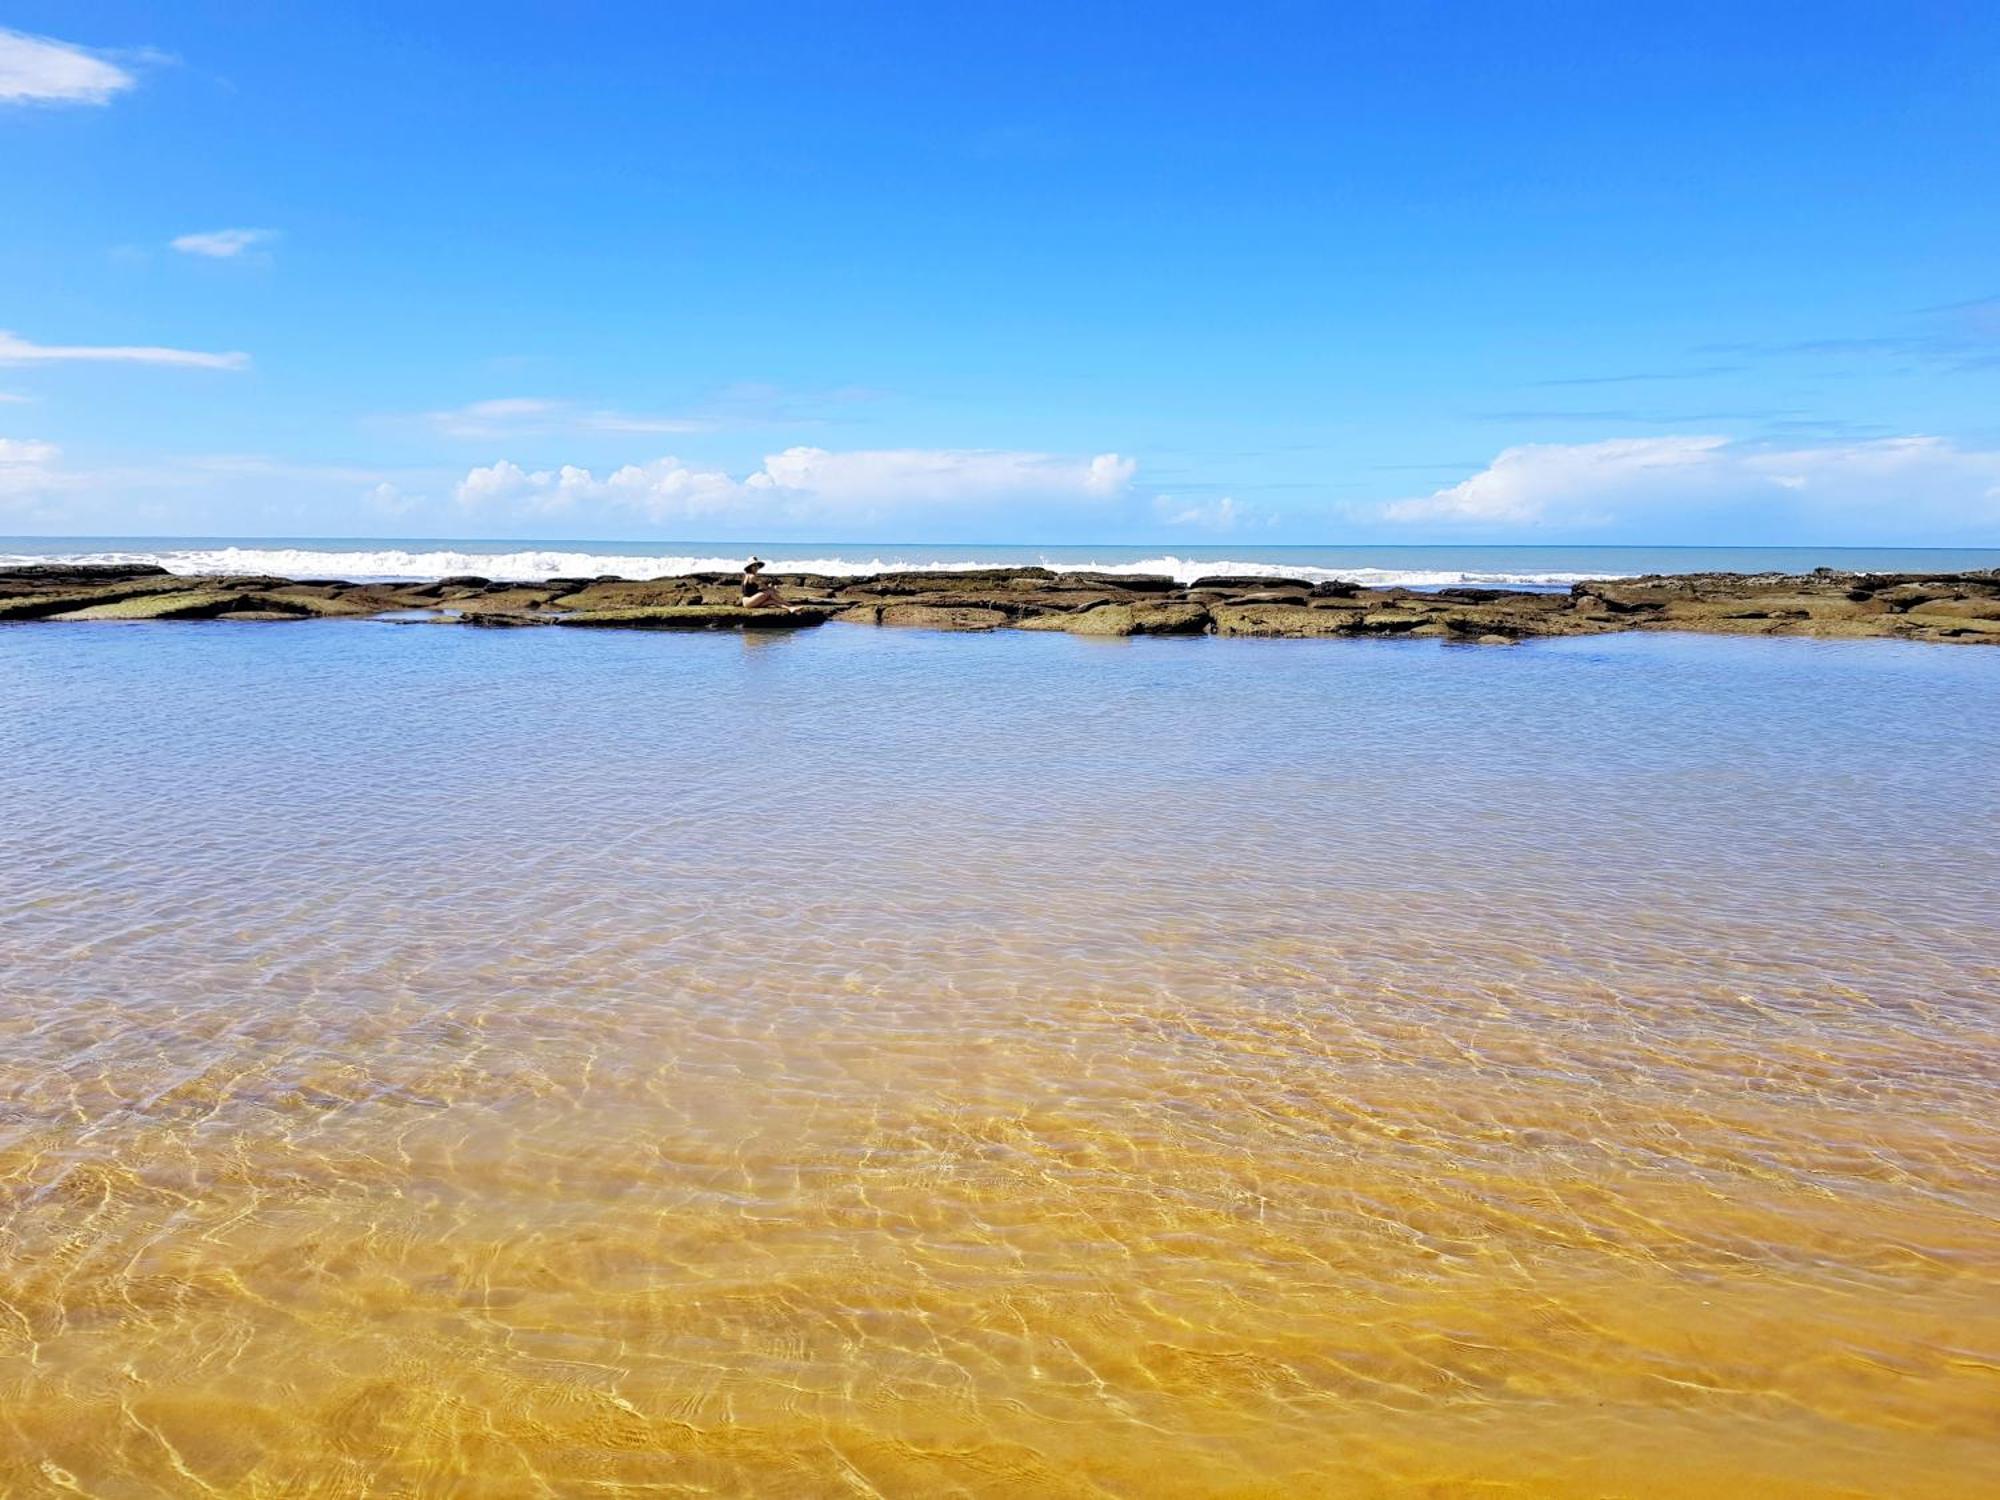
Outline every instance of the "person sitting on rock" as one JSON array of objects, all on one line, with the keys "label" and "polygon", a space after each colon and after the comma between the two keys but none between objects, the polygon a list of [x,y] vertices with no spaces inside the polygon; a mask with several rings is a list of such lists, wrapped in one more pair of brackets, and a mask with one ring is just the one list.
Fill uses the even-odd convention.
[{"label": "person sitting on rock", "polygon": [[780,608],[789,613],[796,612],[761,575],[765,565],[763,561],[752,556],[746,563],[742,579],[742,606],[746,608]]}]

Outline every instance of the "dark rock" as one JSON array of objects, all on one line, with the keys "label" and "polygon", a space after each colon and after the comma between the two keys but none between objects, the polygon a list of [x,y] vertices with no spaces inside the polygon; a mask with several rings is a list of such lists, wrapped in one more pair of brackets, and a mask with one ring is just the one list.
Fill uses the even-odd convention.
[{"label": "dark rock", "polygon": [[171,576],[165,568],[156,565],[57,563],[21,565],[0,570],[0,583],[21,581],[39,586],[64,585],[83,585],[128,579]]},{"label": "dark rock", "polygon": [[460,610],[456,617],[459,623],[473,626],[494,628],[542,626],[556,623],[562,617],[551,614],[540,615],[498,611]]},{"label": "dark rock", "polygon": [[1134,575],[1073,572],[1063,575],[1066,586],[1146,594],[1174,592],[1180,587],[1173,578],[1163,575]]},{"label": "dark rock", "polygon": [[1206,575],[1197,578],[1186,587],[1191,591],[1211,591],[1234,592],[1245,590],[1311,593],[1317,586],[1306,580],[1276,577],[1225,575]]}]

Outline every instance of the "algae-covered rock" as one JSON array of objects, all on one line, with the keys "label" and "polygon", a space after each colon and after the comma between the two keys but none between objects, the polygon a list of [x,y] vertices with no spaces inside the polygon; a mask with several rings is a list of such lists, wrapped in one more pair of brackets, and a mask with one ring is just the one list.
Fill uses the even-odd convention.
[{"label": "algae-covered rock", "polygon": [[0,621],[24,621],[56,617],[98,605],[112,604],[144,596],[186,592],[184,580],[166,576],[113,587],[95,588],[82,591],[64,588],[52,593],[32,593],[11,597],[0,597]]},{"label": "algae-covered rock", "polygon": [[202,620],[219,618],[271,620],[275,621],[305,619],[317,613],[290,600],[225,589],[200,589],[145,596],[73,610],[55,617],[67,621]]},{"label": "algae-covered rock", "polygon": [[1205,604],[1195,601],[1143,601],[1126,604],[1104,604],[1076,612],[1043,614],[1020,622],[1021,628],[1093,636],[1119,637],[1150,634],[1203,634],[1210,626],[1210,611]]},{"label": "algae-covered rock", "polygon": [[116,602],[93,605],[56,616],[59,620],[72,621],[120,620],[124,621],[201,619],[218,615],[246,598],[240,592],[224,589],[199,589],[149,594]]},{"label": "algae-covered rock", "polygon": [[1360,611],[1298,605],[1252,605],[1216,604],[1212,609],[1216,633],[1229,636],[1277,637],[1323,637],[1358,633],[1362,616]]},{"label": "algae-covered rock", "polygon": [[2000,621],[2000,597],[1982,598],[1962,598],[1932,599],[1913,606],[1906,612],[1911,619],[1926,619],[1944,617],[1962,620]]},{"label": "algae-covered rock", "polygon": [[[712,589],[713,599],[705,599],[703,589],[684,580],[670,579],[656,582],[594,581],[578,589],[563,591],[540,590],[532,594],[519,589],[507,596],[516,602],[510,607],[524,607],[527,599],[538,598],[567,610],[581,611],[694,606],[705,602],[724,603],[740,599],[740,592]],[[481,609],[494,604],[501,596],[489,590],[480,600]]]},{"label": "algae-covered rock", "polygon": [[239,618],[252,611],[265,616],[285,618],[362,618],[381,612],[382,604],[368,597],[316,591],[260,590],[241,595],[237,604],[226,611],[230,618]]},{"label": "algae-covered rock", "polygon": [[1058,576],[1046,568],[998,568],[949,571],[911,571],[891,572],[864,578],[834,580],[808,575],[765,575],[782,588],[806,581],[824,584],[838,583],[845,591],[888,597],[932,594],[949,591],[976,591],[983,594],[1045,588],[1055,583]]},{"label": "algae-covered rock", "polygon": [[954,631],[986,631],[1010,624],[1011,615],[1003,609],[970,606],[896,603],[879,606],[875,623],[886,626],[902,626]]}]

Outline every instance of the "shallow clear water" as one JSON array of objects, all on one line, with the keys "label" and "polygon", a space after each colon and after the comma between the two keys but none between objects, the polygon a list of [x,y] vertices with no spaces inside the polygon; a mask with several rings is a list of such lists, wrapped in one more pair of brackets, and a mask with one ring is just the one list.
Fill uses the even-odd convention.
[{"label": "shallow clear water", "polygon": [[307,1494],[1966,1496],[2000,1455],[2000,851],[2000,651],[1863,643],[1631,635],[1521,646],[938,635],[833,626],[784,638],[220,623],[0,629],[0,1493]]}]

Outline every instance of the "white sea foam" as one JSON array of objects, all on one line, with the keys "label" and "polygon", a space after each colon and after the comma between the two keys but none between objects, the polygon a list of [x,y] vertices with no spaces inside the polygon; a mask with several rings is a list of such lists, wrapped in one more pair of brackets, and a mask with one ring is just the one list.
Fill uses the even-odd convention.
[{"label": "white sea foam", "polygon": [[[653,555],[601,553],[558,548],[497,551],[230,547],[0,555],[0,566],[57,561],[115,564],[153,564],[182,575],[251,574],[364,581],[411,581],[465,575],[512,581],[610,575],[639,580],[740,569],[743,555]],[[1055,571],[1134,576],[1169,576],[1185,584],[1203,576],[1264,577],[1318,581],[1343,580],[1371,586],[1425,588],[1459,586],[1557,587],[1611,573],[1336,567],[1250,561],[1186,559],[1169,554],[1122,562],[1054,561],[1025,548],[1013,559],[907,561],[894,557],[846,555],[772,559],[771,572],[851,577],[888,572],[960,572],[1012,566],[1047,566]]]}]

